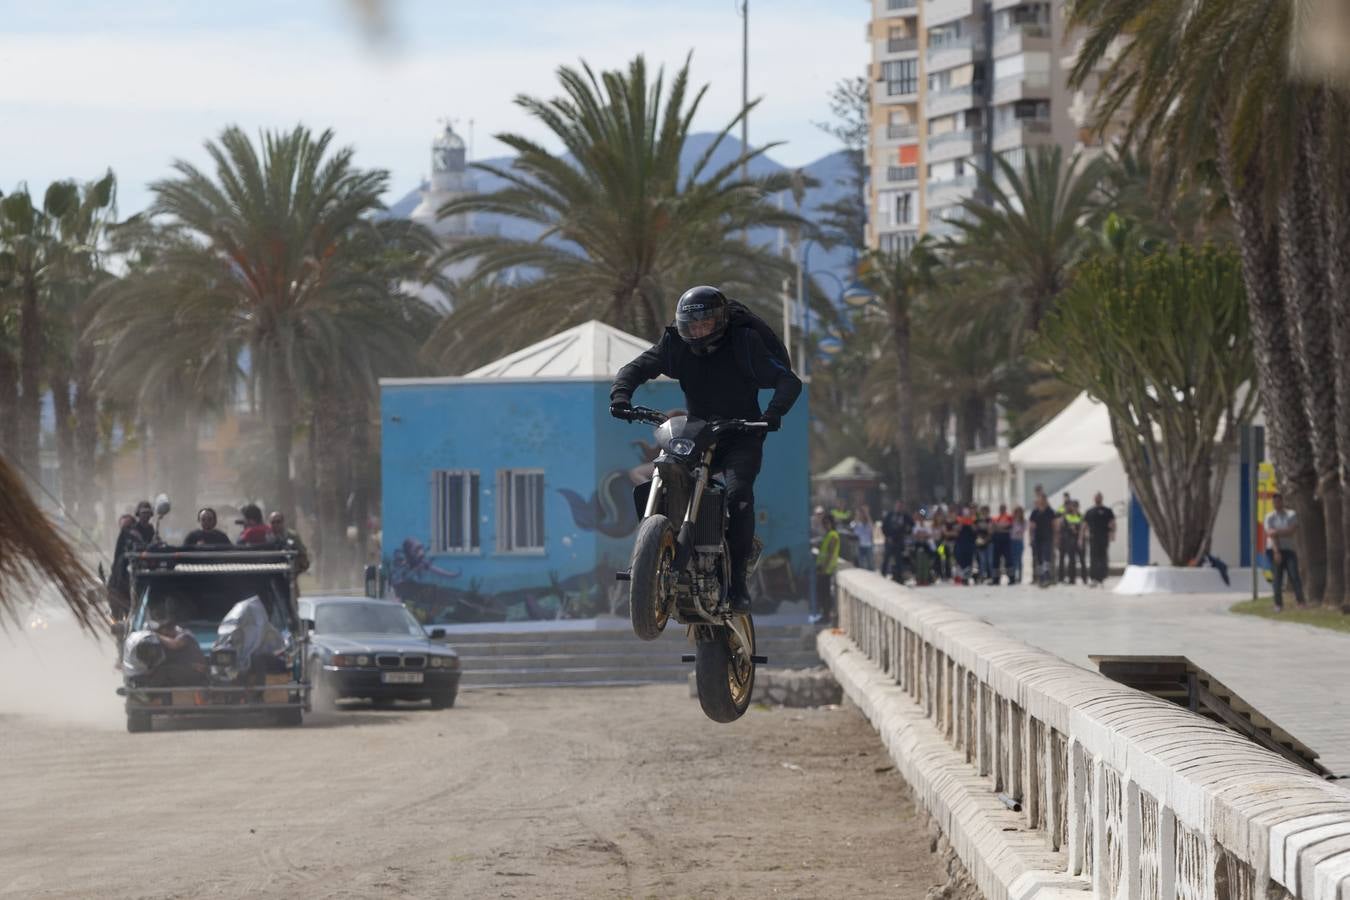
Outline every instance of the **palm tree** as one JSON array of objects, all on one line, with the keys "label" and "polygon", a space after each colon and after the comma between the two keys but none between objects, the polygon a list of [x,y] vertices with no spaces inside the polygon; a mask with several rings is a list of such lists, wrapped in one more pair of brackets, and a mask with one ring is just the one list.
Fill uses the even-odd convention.
[{"label": "palm tree", "polygon": [[1098,213],[1095,197],[1103,172],[1100,159],[1084,164],[1077,153],[1066,160],[1062,149],[1057,146],[1030,152],[1020,170],[1000,156],[995,158],[996,172],[981,173],[982,192],[988,199],[978,197],[962,201],[965,217],[955,223],[959,229],[959,257],[977,264],[1004,281],[1021,302],[1020,328],[1032,333],[1067,283],[1069,271],[1088,246],[1089,227]]},{"label": "palm tree", "polygon": [[[1129,109],[1132,132],[1157,151],[1171,180],[1201,165],[1215,162],[1234,218],[1257,354],[1257,371],[1275,462],[1285,491],[1300,516],[1304,558],[1310,562],[1309,593],[1319,598],[1326,554],[1350,563],[1350,505],[1341,500],[1347,486],[1339,474],[1350,460],[1350,372],[1336,362],[1350,354],[1350,316],[1326,302],[1350,289],[1350,269],[1342,250],[1350,236],[1350,216],[1345,212],[1350,193],[1342,149],[1348,107],[1344,96],[1320,86],[1309,87],[1291,76],[1289,54],[1294,4],[1236,0],[1202,0],[1179,4],[1141,4],[1128,0],[1073,0],[1070,18],[1088,31],[1070,79],[1079,85],[1105,66],[1098,116]],[[1327,546],[1326,522],[1340,524],[1339,546]],[[1327,603],[1340,604],[1343,597],[1326,593]]]},{"label": "palm tree", "polygon": [[[78,203],[78,190],[73,182],[55,182],[48,187],[41,205],[35,205],[25,187],[0,200],[0,284],[18,308],[18,389],[4,388],[0,394],[7,402],[16,402],[13,420],[15,463],[32,477],[38,470],[38,448],[44,367],[44,297],[58,266],[61,247],[58,231],[58,220]],[[11,357],[0,362],[0,378],[11,374],[15,367]]]},{"label": "palm tree", "polygon": [[890,348],[895,357],[896,399],[895,440],[898,451],[902,496],[916,501],[920,500],[918,477],[912,347],[914,305],[922,292],[934,286],[939,261],[930,238],[925,235],[909,253],[893,252],[873,252],[863,261],[862,283],[873,292],[876,302],[885,317]]},{"label": "palm tree", "polygon": [[[746,149],[720,166],[712,163],[729,134],[749,109],[743,110],[713,140],[688,172],[681,172],[681,160],[691,124],[707,88],[690,95],[687,60],[667,89],[661,72],[650,82],[644,58],[638,55],[626,70],[597,74],[588,66],[558,70],[564,96],[549,101],[522,95],[515,102],[551,131],[567,152],[556,156],[534,141],[509,133],[497,137],[519,154],[509,169],[480,163],[477,167],[510,183],[498,192],[453,200],[439,211],[443,217],[478,211],[506,215],[537,225],[542,233],[535,241],[496,235],[471,238],[446,251],[439,264],[475,259],[477,281],[513,272],[518,282],[506,292],[488,295],[484,308],[462,307],[453,314],[469,333],[487,316],[517,339],[529,334],[596,318],[654,340],[667,318],[666,305],[691,283],[716,283],[729,293],[763,298],[789,270],[780,258],[747,239],[751,228],[805,225],[794,213],[780,209],[768,197],[793,187],[790,172],[739,180],[736,171],[774,146]],[[504,320],[498,313],[501,303],[509,304],[512,315]]]},{"label": "palm tree", "polygon": [[46,517],[28,492],[24,479],[4,455],[0,455],[0,626],[8,619],[16,618],[24,598],[36,597],[44,586],[51,586],[84,627],[92,629],[94,610],[87,590],[94,585],[93,579],[77,553]]},{"label": "palm tree", "polygon": [[351,314],[353,309],[377,307],[388,300],[389,284],[368,264],[372,249],[402,242],[410,253],[430,248],[430,235],[407,222],[372,221],[387,183],[387,172],[356,168],[351,148],[332,150],[333,132],[315,135],[303,127],[263,134],[257,147],[241,129],[232,126],[205,146],[214,166],[214,178],[186,161],[175,162],[176,177],[151,184],[156,199],[152,211],[177,238],[165,242],[152,275],[132,284],[115,314],[133,322],[164,315],[185,326],[177,353],[210,366],[248,354],[248,371],[271,435],[273,503],[285,510],[294,510],[294,491],[290,473],[293,440],[306,392],[330,369],[349,369],[368,374],[372,316]]}]

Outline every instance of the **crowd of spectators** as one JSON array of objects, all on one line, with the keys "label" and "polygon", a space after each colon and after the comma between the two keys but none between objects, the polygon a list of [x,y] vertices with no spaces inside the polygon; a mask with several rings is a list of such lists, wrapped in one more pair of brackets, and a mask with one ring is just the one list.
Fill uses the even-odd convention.
[{"label": "crowd of spectators", "polygon": [[862,568],[875,569],[899,582],[926,585],[941,581],[957,584],[1017,585],[1026,581],[1045,587],[1059,583],[1101,586],[1108,574],[1108,549],[1116,534],[1115,514],[1098,492],[1087,510],[1066,492],[1056,507],[1038,485],[1030,511],[1019,506],[998,505],[996,513],[989,505],[963,504],[932,504],[911,512],[904,501],[898,501],[876,522],[865,506],[849,512],[816,510],[823,528],[826,522],[853,537],[854,564]]}]

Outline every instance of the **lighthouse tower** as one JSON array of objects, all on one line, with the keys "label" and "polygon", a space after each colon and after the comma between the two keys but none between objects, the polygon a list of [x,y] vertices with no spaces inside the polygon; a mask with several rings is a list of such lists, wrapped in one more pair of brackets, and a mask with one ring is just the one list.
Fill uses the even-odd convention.
[{"label": "lighthouse tower", "polygon": [[474,179],[467,169],[466,144],[447,120],[442,120],[440,129],[433,139],[431,151],[431,175],[421,191],[420,202],[410,215],[413,220],[426,226],[445,241],[470,235],[473,231],[472,214],[460,214],[444,219],[437,219],[438,209],[451,200],[477,192]]}]

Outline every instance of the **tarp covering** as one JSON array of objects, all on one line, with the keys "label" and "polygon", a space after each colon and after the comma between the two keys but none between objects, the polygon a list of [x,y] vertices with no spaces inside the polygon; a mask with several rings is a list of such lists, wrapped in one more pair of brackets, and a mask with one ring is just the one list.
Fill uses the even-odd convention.
[{"label": "tarp covering", "polygon": [[258,597],[254,596],[241,601],[233,606],[217,628],[218,637],[212,649],[235,649],[238,667],[239,672],[248,672],[256,653],[274,653],[284,648],[285,640],[268,619],[266,608]]}]

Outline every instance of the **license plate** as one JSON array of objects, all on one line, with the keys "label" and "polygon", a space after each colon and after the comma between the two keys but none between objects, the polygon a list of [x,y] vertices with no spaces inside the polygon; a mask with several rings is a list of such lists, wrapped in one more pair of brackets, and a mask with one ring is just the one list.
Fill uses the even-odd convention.
[{"label": "license plate", "polygon": [[423,682],[423,673],[419,672],[381,672],[382,682],[388,684],[419,684]]}]

